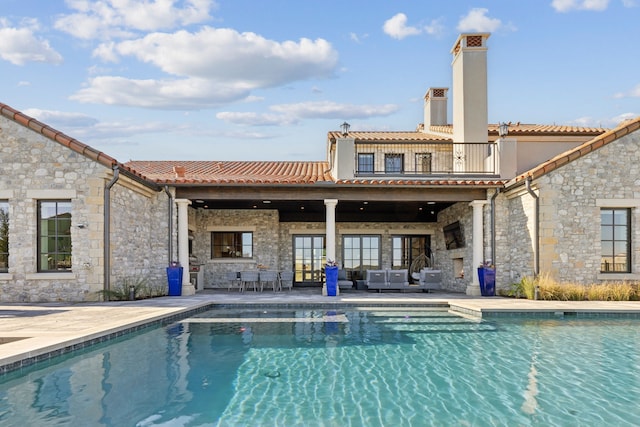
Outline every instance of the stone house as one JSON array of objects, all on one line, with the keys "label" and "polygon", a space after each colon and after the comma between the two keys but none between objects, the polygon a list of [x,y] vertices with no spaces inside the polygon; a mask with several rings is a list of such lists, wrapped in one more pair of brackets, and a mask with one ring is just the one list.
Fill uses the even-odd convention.
[{"label": "stone house", "polygon": [[410,269],[421,257],[441,271],[444,290],[480,294],[476,266],[489,259],[496,267],[496,286],[505,288],[525,275],[547,272],[562,282],[593,283],[609,280],[637,280],[640,269],[640,222],[637,174],[640,117],[615,129],[487,123],[487,33],[460,34],[453,47],[453,121],[448,121],[448,87],[431,87],[425,95],[424,122],[410,132],[351,132],[348,125],[327,134],[326,161],[293,162],[215,161],[118,161],[4,104],[0,104],[0,300],[15,302],[100,300],[106,291],[134,277],[145,277],[160,287],[166,286],[165,267],[176,260],[191,271],[183,276],[182,294],[190,294],[208,288],[226,287],[226,273],[266,266],[271,269],[295,271],[295,286],[322,286],[326,260],[335,260],[347,271],[349,279],[358,285],[368,268]]}]

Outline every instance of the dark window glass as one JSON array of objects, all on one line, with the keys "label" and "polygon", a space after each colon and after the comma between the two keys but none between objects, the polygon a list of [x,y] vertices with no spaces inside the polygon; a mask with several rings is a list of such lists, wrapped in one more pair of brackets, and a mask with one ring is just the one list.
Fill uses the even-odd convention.
[{"label": "dark window glass", "polygon": [[212,232],[212,258],[253,258],[253,253],[252,232]]},{"label": "dark window glass", "polygon": [[630,235],[630,210],[625,208],[620,209],[618,208],[612,209],[611,208],[601,209],[601,272],[630,272]]},{"label": "dark window glass", "polygon": [[417,153],[415,163],[416,161],[415,171],[419,173],[428,173],[432,171],[432,153]]},{"label": "dark window glass", "polygon": [[374,173],[374,153],[359,153],[358,156],[358,173]]},{"label": "dark window glass", "polygon": [[385,154],[385,173],[402,173],[404,169],[404,154],[392,153],[394,154]]},{"label": "dark window glass", "polygon": [[4,201],[0,201],[0,272],[7,272],[9,265],[9,244],[8,240],[9,234],[9,214],[8,203]]},{"label": "dark window glass", "polygon": [[64,271],[70,271],[72,263],[71,232],[71,201],[40,201],[38,204],[38,233],[39,237],[38,246],[38,272]]}]

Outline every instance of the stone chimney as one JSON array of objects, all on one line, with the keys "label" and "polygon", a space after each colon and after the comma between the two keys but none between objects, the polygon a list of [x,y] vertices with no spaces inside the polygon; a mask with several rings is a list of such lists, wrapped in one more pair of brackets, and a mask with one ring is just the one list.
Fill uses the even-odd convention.
[{"label": "stone chimney", "polygon": [[452,67],[453,77],[453,141],[462,143],[467,142],[472,143],[488,142],[488,108],[487,85],[487,40],[491,34],[487,33],[467,33],[459,36],[451,51],[453,55]]},{"label": "stone chimney", "polygon": [[447,94],[448,88],[429,88],[424,98],[424,127],[423,131],[429,133],[429,126],[439,126],[448,124],[447,99]]}]

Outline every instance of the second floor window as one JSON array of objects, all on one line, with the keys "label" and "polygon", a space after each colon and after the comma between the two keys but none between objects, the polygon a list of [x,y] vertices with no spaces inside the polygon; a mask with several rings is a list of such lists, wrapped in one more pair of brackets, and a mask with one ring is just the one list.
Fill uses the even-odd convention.
[{"label": "second floor window", "polygon": [[359,153],[358,156],[358,170],[357,168],[358,173],[374,173],[374,153]]},{"label": "second floor window", "polygon": [[226,258],[240,258],[251,259],[253,256],[252,232],[212,232],[212,251],[211,255],[213,259]]},{"label": "second floor window", "polygon": [[432,153],[417,153],[415,156],[415,171],[418,173],[428,173],[432,171]]},{"label": "second floor window", "polygon": [[404,170],[404,154],[393,153],[391,154],[385,154],[385,173],[402,173]]},{"label": "second floor window", "polygon": [[7,272],[9,267],[8,260],[9,251],[8,242],[8,234],[9,218],[8,203],[4,201],[0,201],[0,273]]},{"label": "second floor window", "polygon": [[71,201],[40,201],[38,204],[38,272],[63,271],[70,271],[72,263],[71,252]]}]

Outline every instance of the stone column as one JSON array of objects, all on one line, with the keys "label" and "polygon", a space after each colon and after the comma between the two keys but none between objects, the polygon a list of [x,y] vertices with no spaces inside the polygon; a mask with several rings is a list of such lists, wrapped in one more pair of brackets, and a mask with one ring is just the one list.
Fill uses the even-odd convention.
[{"label": "stone column", "polygon": [[[326,235],[325,239],[326,251],[326,260],[336,261],[336,234],[335,211],[338,201],[337,199],[325,199],[324,203],[326,207]],[[327,295],[326,282],[323,285],[323,295]]]},{"label": "stone column", "polygon": [[182,291],[182,295],[195,295],[195,289],[189,279],[189,264],[188,241],[188,207],[191,203],[191,201],[187,199],[174,199],[177,206],[178,226],[177,234],[178,238],[178,261],[183,268]]},{"label": "stone column", "polygon": [[484,250],[484,236],[483,213],[483,207],[487,204],[487,200],[474,200],[469,205],[473,208],[472,243],[472,283],[466,286],[466,294],[469,295],[477,296],[481,295],[479,280],[477,269],[484,260],[483,258]]}]

